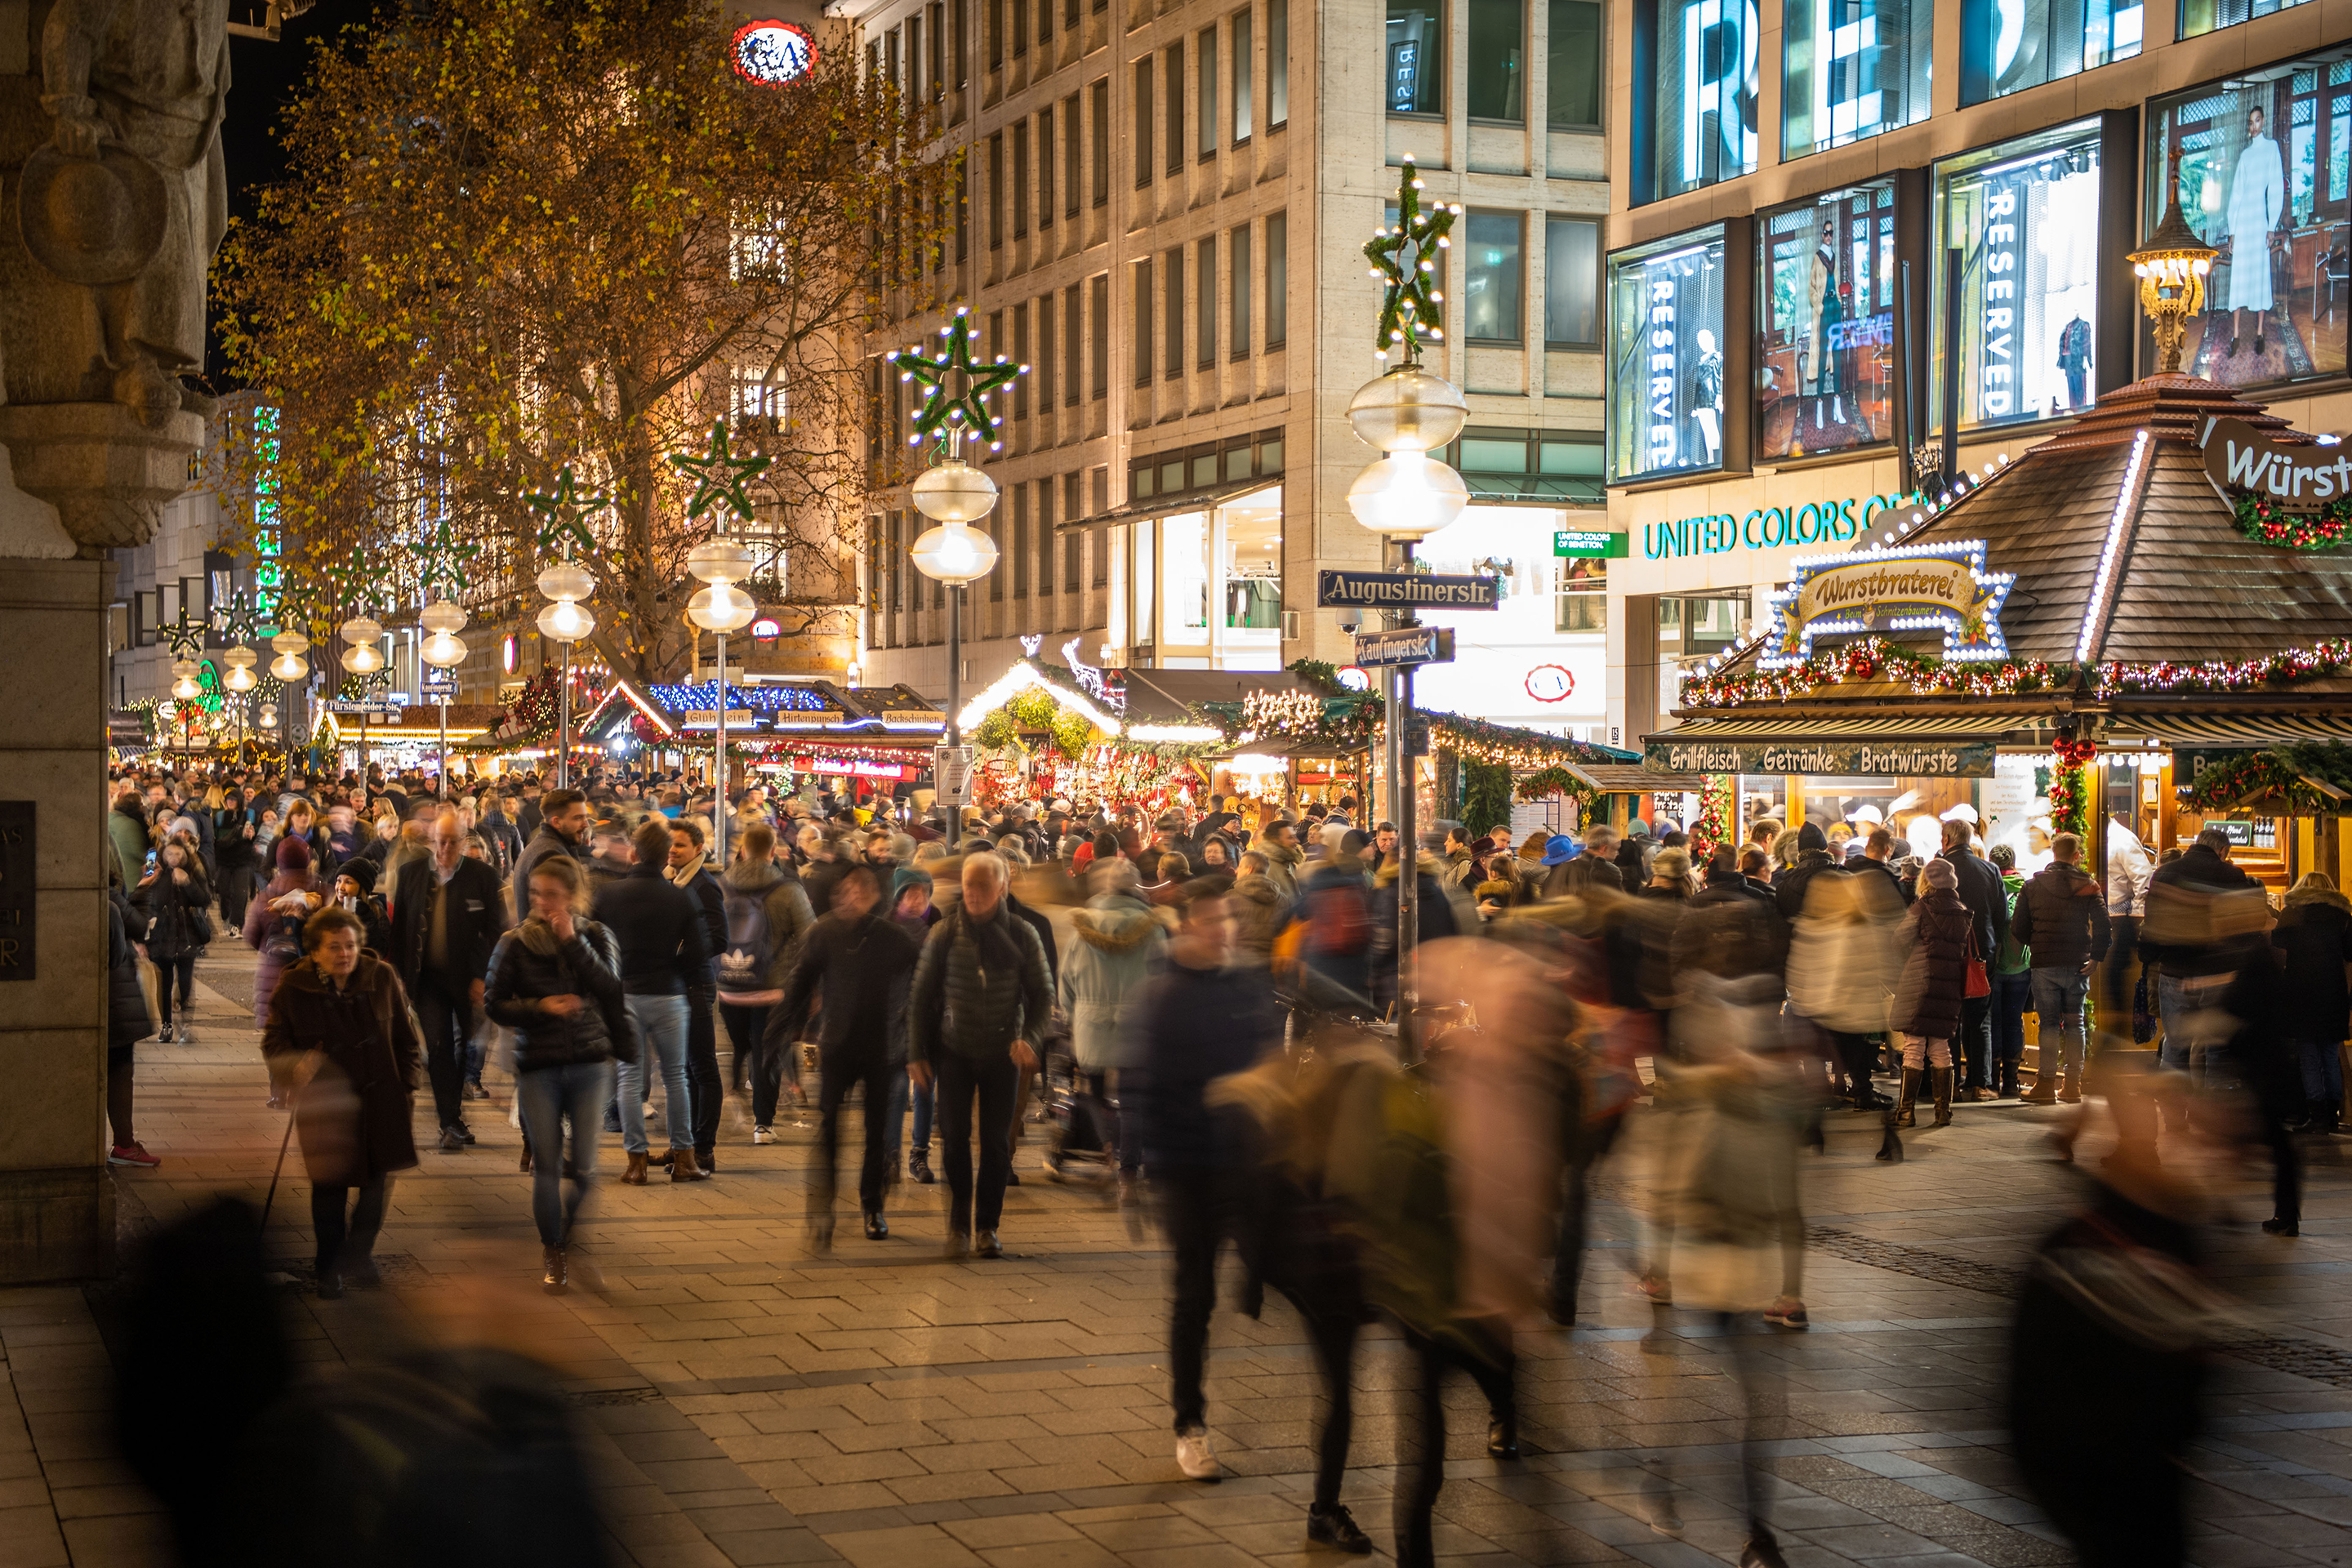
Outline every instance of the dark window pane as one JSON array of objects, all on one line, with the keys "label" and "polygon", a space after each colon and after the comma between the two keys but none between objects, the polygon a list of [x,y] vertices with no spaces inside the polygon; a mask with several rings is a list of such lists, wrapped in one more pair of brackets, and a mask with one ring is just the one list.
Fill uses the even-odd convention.
[{"label": "dark window pane", "polygon": [[1520,0],[1464,0],[1468,6],[1467,111],[1471,118],[1521,122],[1524,117],[1524,28]]},{"label": "dark window pane", "polygon": [[1601,9],[1596,0],[1549,0],[1549,19],[1547,125],[1553,130],[1598,126],[1601,116]]},{"label": "dark window pane", "polygon": [[1443,6],[1434,0],[1389,0],[1386,23],[1386,102],[1391,112],[1438,113],[1443,110]]}]

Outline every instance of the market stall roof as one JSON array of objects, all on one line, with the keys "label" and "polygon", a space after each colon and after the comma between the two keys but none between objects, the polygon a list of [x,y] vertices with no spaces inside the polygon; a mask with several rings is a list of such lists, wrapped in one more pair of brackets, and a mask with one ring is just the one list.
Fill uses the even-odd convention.
[{"label": "market stall roof", "polygon": [[1609,765],[1569,763],[1562,764],[1567,772],[1591,788],[1601,794],[1644,794],[1678,787],[1678,780],[1643,765]]},{"label": "market stall roof", "polygon": [[1149,668],[1130,668],[1123,671],[1128,714],[1134,719],[1169,722],[1188,721],[1192,709],[1212,702],[1240,703],[1252,692],[1310,691],[1308,685],[1292,672]]}]

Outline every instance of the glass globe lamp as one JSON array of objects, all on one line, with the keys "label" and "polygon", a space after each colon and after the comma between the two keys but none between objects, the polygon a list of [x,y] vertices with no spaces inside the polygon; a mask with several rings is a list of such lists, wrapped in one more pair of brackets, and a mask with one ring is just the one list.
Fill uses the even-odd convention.
[{"label": "glass globe lamp", "polygon": [[1359,389],[1349,406],[1348,416],[1355,434],[1369,446],[1384,452],[1427,452],[1443,447],[1457,437],[1466,422],[1468,411],[1464,393],[1451,383],[1416,365],[1408,365],[1381,375]]},{"label": "glass globe lamp", "polygon": [[1347,500],[1359,523],[1391,539],[1416,539],[1444,528],[1458,518],[1469,501],[1467,489],[1458,472],[1418,450],[1398,451],[1367,468],[1350,486]]},{"label": "glass globe lamp", "polygon": [[698,592],[688,602],[686,614],[698,627],[717,633],[728,633],[740,630],[756,616],[757,602],[730,582],[719,581]]},{"label": "glass globe lamp", "polygon": [[709,584],[743,581],[751,574],[753,557],[749,548],[724,536],[716,535],[698,543],[689,553],[686,563],[688,573]]},{"label": "glass globe lamp", "polygon": [[467,617],[461,607],[446,600],[440,600],[425,605],[418,615],[418,624],[429,634],[454,634],[465,626]]},{"label": "glass globe lamp", "polygon": [[420,647],[419,658],[425,663],[436,668],[452,668],[462,663],[467,656],[466,645],[448,629],[435,628]]},{"label": "glass globe lamp", "polygon": [[952,585],[967,584],[986,575],[996,564],[1000,552],[989,535],[959,522],[950,522],[933,527],[918,538],[909,552],[918,570],[932,579]]},{"label": "glass globe lamp", "polygon": [[593,612],[572,599],[565,598],[545,606],[537,616],[536,626],[543,638],[561,643],[574,643],[583,640],[594,632],[597,623]]},{"label": "glass globe lamp", "polygon": [[955,456],[925,470],[909,488],[915,509],[937,523],[967,524],[987,515],[996,506],[999,491],[989,476]]}]

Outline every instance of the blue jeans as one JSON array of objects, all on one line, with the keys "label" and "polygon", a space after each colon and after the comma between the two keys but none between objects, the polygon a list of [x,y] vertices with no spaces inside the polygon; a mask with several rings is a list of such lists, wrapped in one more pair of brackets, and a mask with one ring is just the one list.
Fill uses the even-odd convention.
[{"label": "blue jeans", "polygon": [[911,1102],[914,1117],[913,1144],[928,1155],[936,1097],[934,1088],[914,1089],[902,1060],[893,1064],[894,1079],[889,1098],[886,1132],[886,1149],[888,1161],[895,1166],[907,1140],[905,1121]]},{"label": "blue jeans", "polygon": [[2344,1088],[2338,1041],[2321,1041],[2299,1038],[2292,1042],[2299,1061],[2304,1096],[2306,1100],[2335,1107],[2343,1100]]},{"label": "blue jeans", "polygon": [[643,1154],[649,1150],[644,1114],[648,1054],[658,1066],[665,1090],[665,1115],[671,1150],[693,1149],[692,1100],[688,1077],[687,1052],[688,1005],[684,995],[628,994],[625,1001],[643,1039],[644,1050],[637,1064],[623,1064],[619,1069],[619,1097],[625,1151]]},{"label": "blue jeans", "polygon": [[2055,1086],[2058,1078],[2052,1068],[2059,1058],[2053,1053],[2062,1053],[2066,1083],[2075,1092],[2080,1093],[2084,1059],[2084,1005],[2088,978],[2077,969],[2035,968],[2029,971],[2034,1005],[2040,1019],[2041,1054],[2036,1089]]},{"label": "blue jeans", "polygon": [[1995,973],[1990,976],[1992,1006],[1990,1016],[1993,1040],[1990,1087],[2004,1097],[2016,1096],[2020,1088],[2020,1069],[2023,1047],[2023,1015],[2032,994],[2030,970],[2012,973]]},{"label": "blue jeans", "polygon": [[2176,976],[2167,971],[2158,971],[2158,999],[2164,1034],[2159,1054],[2163,1065],[2190,1073],[2202,1080],[2210,1065],[2207,1058],[2217,1055],[2211,1048],[2228,1044],[2226,1033],[2208,1038],[2203,1031],[2212,1028],[2216,1021],[2212,1016],[2231,978],[2226,973],[2209,976]]},{"label": "blue jeans", "polygon": [[[531,1069],[517,1074],[516,1091],[523,1126],[533,1153],[533,1216],[543,1246],[563,1245],[594,1176],[603,1110],[612,1089],[612,1063],[597,1062]],[[574,1192],[568,1206],[562,1202],[560,1183],[567,1172],[576,1173]],[[567,1120],[572,1132],[567,1159],[562,1129]]]}]

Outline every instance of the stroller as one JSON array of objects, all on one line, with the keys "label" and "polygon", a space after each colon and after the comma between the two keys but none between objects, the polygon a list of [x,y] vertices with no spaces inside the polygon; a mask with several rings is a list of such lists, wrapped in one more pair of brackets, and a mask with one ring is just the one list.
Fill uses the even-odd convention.
[{"label": "stroller", "polygon": [[[1108,1076],[1085,1073],[1067,1048],[1049,1050],[1040,1078],[1045,1128],[1043,1167],[1050,1181],[1110,1189],[1118,1173],[1118,1099],[1108,1092]],[[1067,1036],[1054,1043],[1066,1048]]]}]

